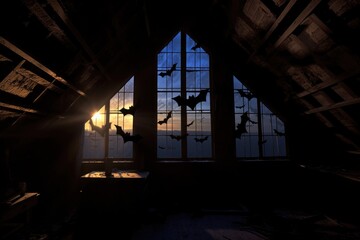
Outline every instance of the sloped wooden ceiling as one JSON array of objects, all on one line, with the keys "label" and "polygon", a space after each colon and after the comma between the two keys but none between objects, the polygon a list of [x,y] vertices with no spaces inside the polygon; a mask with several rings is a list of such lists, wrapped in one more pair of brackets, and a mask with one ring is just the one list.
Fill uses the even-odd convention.
[{"label": "sloped wooden ceiling", "polygon": [[184,29],[205,49],[226,62],[233,73],[285,120],[289,118],[310,119],[315,120],[327,128],[345,145],[345,151],[360,153],[360,107],[360,59],[359,54],[360,0],[303,0],[243,0],[184,1],[148,0],[131,1],[39,0],[1,1],[0,64],[0,113],[1,129],[41,119],[62,119],[76,116],[83,120],[109,97],[147,61],[147,56],[157,52],[178,30]]}]

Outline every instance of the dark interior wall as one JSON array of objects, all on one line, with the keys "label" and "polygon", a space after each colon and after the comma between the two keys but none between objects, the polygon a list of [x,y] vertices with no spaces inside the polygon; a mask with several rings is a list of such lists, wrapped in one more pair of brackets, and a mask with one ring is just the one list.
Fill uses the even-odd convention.
[{"label": "dark interior wall", "polygon": [[17,134],[12,137],[8,137],[2,141],[7,142],[1,150],[2,154],[1,164],[7,167],[4,171],[7,175],[4,193],[16,192],[18,183],[23,182],[27,182],[27,191],[40,193],[39,204],[37,207],[43,221],[49,221],[64,218],[73,211],[76,206],[79,192],[79,182],[81,158],[81,145],[83,129],[83,124],[67,124],[59,122],[57,126],[46,128],[39,126],[34,127],[30,130],[20,136]]},{"label": "dark interior wall", "polygon": [[324,128],[319,122],[304,118],[305,119],[292,119],[287,122],[286,129],[288,148],[290,159],[298,163],[312,165],[336,166],[347,168],[352,168],[360,165],[358,159],[352,157],[344,151],[345,145],[334,137],[329,129]]},{"label": "dark interior wall", "polygon": [[276,209],[290,209],[319,214],[327,214],[354,221],[359,213],[357,206],[360,197],[355,195],[360,183],[328,173],[323,173],[300,167],[289,161],[277,161],[259,162],[249,161],[235,163],[219,164],[214,162],[200,163],[157,163],[150,173],[147,200],[147,204],[152,207],[157,207],[165,211],[169,209],[187,207],[197,209],[236,209],[244,207],[254,213],[259,212],[266,213]]}]

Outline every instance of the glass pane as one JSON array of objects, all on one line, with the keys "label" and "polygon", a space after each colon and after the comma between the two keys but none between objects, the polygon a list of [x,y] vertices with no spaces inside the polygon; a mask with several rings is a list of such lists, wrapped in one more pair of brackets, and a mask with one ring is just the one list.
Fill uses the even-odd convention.
[{"label": "glass pane", "polygon": [[[264,157],[286,156],[286,150],[284,132],[284,125],[264,104],[260,103],[261,117],[261,122],[262,126],[260,126],[262,133],[262,140],[260,144],[259,133],[258,118],[259,110],[257,107],[257,100],[253,94],[234,76],[234,96],[235,128],[235,132],[237,133],[236,144],[236,157],[258,157],[259,145],[261,144]],[[247,121],[245,125],[240,124],[247,119]],[[243,115],[246,114],[246,119]]]},{"label": "glass pane", "polygon": [[[100,114],[98,111],[85,125],[84,133],[83,156],[83,158],[92,159],[97,159],[104,158],[105,156],[104,145],[105,147],[104,138],[104,132],[105,128],[104,124],[105,120],[105,114]],[[91,123],[89,122],[92,121]]]},{"label": "glass pane", "polygon": [[[158,76],[158,142],[165,146],[159,146],[158,153],[158,158],[169,157],[181,157],[181,142],[187,141],[188,149],[187,157],[196,158],[211,157],[211,142],[210,99],[210,91],[207,91],[205,95],[203,90],[207,90],[210,86],[208,65],[209,58],[207,54],[197,46],[196,48],[192,49],[197,44],[188,36],[186,36],[187,42],[183,49],[186,53],[186,59],[181,63],[180,51],[182,46],[180,40],[181,36],[180,33],[159,53],[158,60],[158,68],[159,74],[167,69],[163,65],[169,67],[169,64],[177,63],[176,67],[169,77],[167,75],[165,80]],[[186,76],[183,80],[185,83],[186,96],[181,96],[181,71],[186,71]],[[184,124],[181,124],[182,119],[181,114],[187,115],[184,119],[188,119],[186,129],[181,129]],[[182,112],[181,107],[184,103],[186,107],[186,111]],[[182,64],[185,64],[186,69],[181,69]],[[200,68],[205,65],[207,68]],[[206,137],[206,141],[201,139]],[[168,116],[171,111],[171,117]],[[200,140],[196,142],[195,138]]]},{"label": "glass pane", "polygon": [[[122,136],[118,135],[116,129],[115,125],[121,126],[125,132],[132,134],[133,122],[133,116],[130,111],[125,114],[119,110],[123,109],[128,110],[133,106],[134,78],[132,78],[109,100],[110,108],[110,113],[105,113],[105,105],[92,118],[93,128],[90,124],[90,121],[85,124],[84,148],[83,155],[83,159],[101,159],[105,158],[105,139],[104,137],[105,131],[109,131],[108,157],[115,158],[132,158],[132,142],[128,142],[124,143]],[[106,114],[109,114],[109,125],[105,128],[105,119]]]}]

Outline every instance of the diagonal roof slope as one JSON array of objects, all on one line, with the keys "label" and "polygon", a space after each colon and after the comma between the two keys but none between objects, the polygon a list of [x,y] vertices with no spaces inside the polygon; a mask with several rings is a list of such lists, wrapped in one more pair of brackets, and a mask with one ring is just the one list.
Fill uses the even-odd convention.
[{"label": "diagonal roof slope", "polygon": [[147,57],[159,51],[175,33],[181,29],[185,30],[203,47],[227,63],[232,72],[248,86],[265,103],[284,120],[295,123],[306,121],[321,125],[334,135],[347,152],[360,153],[359,107],[360,99],[360,58],[359,54],[360,4],[359,0],[307,0],[303,1],[289,0],[248,0],[178,1],[156,0],[121,1],[111,0],[104,1],[66,0],[15,0],[0,2],[0,125],[2,129],[44,119],[62,119],[71,117],[73,113],[83,113],[79,120],[84,121],[91,111],[99,106],[118,89],[142,66],[147,63]]}]

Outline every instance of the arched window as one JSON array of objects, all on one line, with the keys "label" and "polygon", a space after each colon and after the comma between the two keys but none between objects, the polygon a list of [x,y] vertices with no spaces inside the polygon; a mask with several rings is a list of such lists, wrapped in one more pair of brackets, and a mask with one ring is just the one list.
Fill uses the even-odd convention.
[{"label": "arched window", "polygon": [[117,130],[116,126],[120,126],[124,132],[129,132],[132,136],[133,124],[133,114],[123,114],[122,109],[130,110],[133,106],[134,92],[134,78],[132,77],[99,111],[95,113],[89,121],[85,123],[83,157],[85,160],[110,158],[117,159],[131,159],[133,156],[133,142],[129,141],[125,143],[121,135],[117,134]]},{"label": "arched window", "polygon": [[210,92],[209,56],[197,43],[184,33],[178,33],[158,55],[158,104],[157,108],[158,116],[158,126],[157,130],[158,146],[157,155],[159,159],[208,159],[212,157],[212,147],[211,149],[212,136],[211,131]]},{"label": "arched window", "polygon": [[258,99],[255,95],[248,90],[235,76],[234,79],[234,100],[236,147],[236,157],[239,158],[255,159],[270,158],[279,158],[286,157],[285,128],[284,123],[275,115],[262,103]]}]

